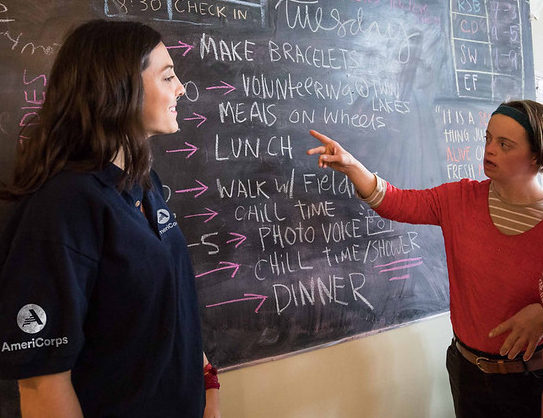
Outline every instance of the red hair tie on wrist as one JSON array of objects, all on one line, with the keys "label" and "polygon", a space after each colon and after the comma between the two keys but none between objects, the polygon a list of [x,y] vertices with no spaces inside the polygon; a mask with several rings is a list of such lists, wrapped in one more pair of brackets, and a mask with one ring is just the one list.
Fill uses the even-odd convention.
[{"label": "red hair tie on wrist", "polygon": [[209,363],[204,367],[204,374],[205,390],[212,389],[218,389],[221,387],[220,386],[217,375],[218,372],[216,368],[214,367]]}]

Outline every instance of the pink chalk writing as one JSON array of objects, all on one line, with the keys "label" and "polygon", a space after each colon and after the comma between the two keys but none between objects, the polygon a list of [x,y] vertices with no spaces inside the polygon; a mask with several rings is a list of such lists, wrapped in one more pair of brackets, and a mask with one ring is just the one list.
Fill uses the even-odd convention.
[{"label": "pink chalk writing", "polygon": [[197,214],[187,215],[186,214],[185,218],[198,217],[207,217],[207,219],[203,222],[206,223],[213,219],[218,213],[206,207],[207,212]]},{"label": "pink chalk writing", "polygon": [[197,278],[216,272],[229,269],[234,269],[233,273],[231,275],[232,279],[236,274],[239,269],[240,265],[240,264],[228,262],[220,261],[219,264],[223,266],[203,273],[201,273],[195,276]]},{"label": "pink chalk writing", "polygon": [[255,313],[258,313],[259,310],[268,297],[269,296],[255,294],[245,293],[244,298],[226,301],[208,305],[206,305],[206,308],[214,307],[223,305],[228,304],[235,303],[252,300],[261,300],[261,301],[255,310]]},{"label": "pink chalk writing", "polygon": [[184,158],[189,158],[200,148],[198,148],[195,146],[186,142],[185,141],[185,145],[189,148],[170,150],[165,151],[168,153],[187,152],[188,152],[187,156]]},{"label": "pink chalk writing", "polygon": [[199,196],[205,192],[208,188],[208,186],[197,180],[195,180],[201,187],[187,189],[177,190],[176,193],[186,193],[195,191],[199,191],[199,193],[195,194],[194,197],[195,198]]},{"label": "pink chalk writing", "polygon": [[221,89],[227,89],[227,91],[222,95],[226,95],[237,89],[233,86],[221,80],[222,85],[207,87],[206,90]]}]

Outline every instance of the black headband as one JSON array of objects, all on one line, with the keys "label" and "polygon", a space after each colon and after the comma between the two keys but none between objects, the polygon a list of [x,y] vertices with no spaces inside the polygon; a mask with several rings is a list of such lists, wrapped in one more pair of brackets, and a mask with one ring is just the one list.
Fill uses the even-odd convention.
[{"label": "black headband", "polygon": [[501,104],[492,114],[492,116],[496,114],[502,114],[510,117],[519,123],[526,131],[530,136],[530,138],[533,138],[534,132],[529,120],[528,116],[521,111],[513,107],[503,104]]}]

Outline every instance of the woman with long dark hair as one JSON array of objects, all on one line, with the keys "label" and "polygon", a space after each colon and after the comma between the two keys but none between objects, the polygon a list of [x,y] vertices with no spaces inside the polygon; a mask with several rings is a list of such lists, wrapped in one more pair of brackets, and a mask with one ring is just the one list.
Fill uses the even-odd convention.
[{"label": "woman with long dark hair", "polygon": [[151,167],[150,136],[178,131],[176,106],[185,89],[176,76],[172,60],[157,31],[139,22],[92,21],[75,28],[63,42],[49,78],[45,101],[37,119],[23,133],[17,152],[12,180],[0,189],[0,198],[18,201],[0,244],[0,379],[18,379],[23,417],[87,417],[219,417],[217,373],[203,354],[198,305],[193,270],[185,239],[164,200],[161,181]]}]

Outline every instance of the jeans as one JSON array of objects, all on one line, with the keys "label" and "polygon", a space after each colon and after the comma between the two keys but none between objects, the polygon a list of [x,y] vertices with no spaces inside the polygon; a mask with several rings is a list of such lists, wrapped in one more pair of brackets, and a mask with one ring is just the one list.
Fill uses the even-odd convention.
[{"label": "jeans", "polygon": [[[456,415],[457,418],[541,418],[543,383],[543,370],[532,372],[504,374],[488,374],[483,372],[475,365],[466,360],[458,350],[453,342],[447,351],[447,358],[446,362]],[[541,351],[534,355],[541,356]]]}]

